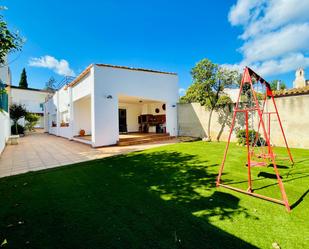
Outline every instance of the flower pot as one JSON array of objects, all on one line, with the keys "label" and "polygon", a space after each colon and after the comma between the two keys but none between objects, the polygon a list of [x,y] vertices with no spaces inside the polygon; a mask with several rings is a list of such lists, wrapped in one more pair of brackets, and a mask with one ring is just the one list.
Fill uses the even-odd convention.
[{"label": "flower pot", "polygon": [[85,136],[85,130],[81,129],[79,133],[80,136]]}]

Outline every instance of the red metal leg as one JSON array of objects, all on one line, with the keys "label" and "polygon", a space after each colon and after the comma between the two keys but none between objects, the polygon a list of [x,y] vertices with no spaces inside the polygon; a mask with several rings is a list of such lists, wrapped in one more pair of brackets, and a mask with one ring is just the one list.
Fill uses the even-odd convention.
[{"label": "red metal leg", "polygon": [[243,86],[245,77],[243,75],[240,86],[240,90],[238,96],[233,116],[230,130],[227,143],[226,146],[223,158],[219,171],[218,178],[217,176],[216,186],[218,187],[220,184],[222,173],[224,168],[225,160],[226,162],[227,153],[229,146],[232,133],[234,128],[235,122],[236,117],[239,104],[240,99]]},{"label": "red metal leg", "polygon": [[235,108],[234,112],[231,126],[229,135],[225,150],[222,162],[220,167],[219,172],[216,183],[217,188],[220,184],[220,182],[226,159],[229,146],[231,137],[235,123],[236,115],[237,113]]},{"label": "red metal leg", "polygon": [[245,118],[246,132],[246,136],[247,152],[247,159],[248,175],[248,187],[247,191],[250,192],[252,192],[252,188],[251,175],[251,162],[250,153],[249,136],[248,119],[248,111],[246,111],[245,114]]}]

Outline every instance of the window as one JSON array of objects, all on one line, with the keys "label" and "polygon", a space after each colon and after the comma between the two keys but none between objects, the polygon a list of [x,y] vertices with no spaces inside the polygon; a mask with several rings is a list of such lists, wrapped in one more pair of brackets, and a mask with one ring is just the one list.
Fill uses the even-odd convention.
[{"label": "window", "polygon": [[41,110],[44,111],[44,104],[43,103],[39,103],[41,104],[39,105]]}]

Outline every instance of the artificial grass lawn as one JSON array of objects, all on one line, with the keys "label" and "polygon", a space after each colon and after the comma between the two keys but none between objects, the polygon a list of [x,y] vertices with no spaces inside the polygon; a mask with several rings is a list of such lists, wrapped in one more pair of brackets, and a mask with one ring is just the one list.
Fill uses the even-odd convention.
[{"label": "artificial grass lawn", "polygon": [[[272,248],[272,243],[277,243],[283,248],[309,248],[309,197],[307,196],[309,183],[309,150],[292,149],[296,164],[294,168],[284,167],[290,165],[285,161],[279,162],[280,170],[289,200],[293,207],[292,212],[287,214],[284,206],[278,205],[225,189],[215,187],[215,180],[222,157],[225,143],[216,143],[194,142],[177,144],[135,153],[82,163],[70,166],[0,179],[0,192],[1,198],[0,211],[1,239],[7,239],[8,243],[4,248],[62,248],[169,248]],[[243,166],[245,158],[244,148],[232,144],[223,177],[224,181],[246,189],[246,167]],[[279,197],[279,190],[272,178],[272,168],[253,168],[253,184],[258,193]],[[285,154],[285,150],[279,147],[277,154]]]}]

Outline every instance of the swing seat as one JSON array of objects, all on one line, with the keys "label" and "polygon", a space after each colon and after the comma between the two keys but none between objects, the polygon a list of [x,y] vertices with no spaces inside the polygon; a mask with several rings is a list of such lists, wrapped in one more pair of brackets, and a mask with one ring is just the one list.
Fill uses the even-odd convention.
[{"label": "swing seat", "polygon": [[273,154],[264,153],[260,153],[262,154],[258,154],[257,157],[260,158],[267,159],[271,159],[276,157],[276,154],[271,155]]},{"label": "swing seat", "polygon": [[[264,162],[251,161],[250,163],[250,167],[263,167],[268,165],[266,164],[268,163]],[[246,163],[246,166],[248,166],[248,163]]]}]

